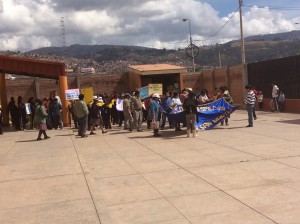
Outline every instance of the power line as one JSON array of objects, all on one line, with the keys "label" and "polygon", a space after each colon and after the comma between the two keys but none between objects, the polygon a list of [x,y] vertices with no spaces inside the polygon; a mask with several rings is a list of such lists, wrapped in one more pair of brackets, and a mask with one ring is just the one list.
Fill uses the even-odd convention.
[{"label": "power line", "polygon": [[245,7],[251,8],[254,7],[261,8],[259,9],[267,8],[271,10],[293,10],[297,11],[300,10],[300,7],[282,7],[270,6],[266,6],[250,5],[246,5]]},{"label": "power line", "polygon": [[202,42],[205,42],[211,39],[224,28],[229,21],[233,18],[239,9],[239,7],[238,7],[229,19],[216,31],[209,37],[206,39],[202,40]]}]

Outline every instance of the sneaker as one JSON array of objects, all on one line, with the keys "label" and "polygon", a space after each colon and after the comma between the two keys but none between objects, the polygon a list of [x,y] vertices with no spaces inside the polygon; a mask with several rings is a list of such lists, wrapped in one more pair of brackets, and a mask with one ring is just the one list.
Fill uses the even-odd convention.
[{"label": "sneaker", "polygon": [[91,132],[90,135],[95,135],[96,133],[95,132]]},{"label": "sneaker", "polygon": [[85,138],[89,136],[87,135],[81,135],[81,138]]},{"label": "sneaker", "polygon": [[140,129],[138,130],[136,131],[138,132],[142,132],[142,130]]},{"label": "sneaker", "polygon": [[245,127],[253,127],[253,125],[248,125]]},{"label": "sneaker", "polygon": [[37,138],[37,142],[38,141],[42,140],[42,138]]},{"label": "sneaker", "polygon": [[49,136],[45,136],[44,139],[49,139],[50,137]]}]

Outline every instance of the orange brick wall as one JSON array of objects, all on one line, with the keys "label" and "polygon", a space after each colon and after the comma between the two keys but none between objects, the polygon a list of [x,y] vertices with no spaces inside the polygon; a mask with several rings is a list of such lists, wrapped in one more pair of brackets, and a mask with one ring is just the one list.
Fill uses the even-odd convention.
[{"label": "orange brick wall", "polygon": [[[205,71],[201,73],[186,74],[182,74],[182,87],[191,87],[195,91],[199,91],[204,88],[211,92],[215,87],[219,87],[222,85],[227,85],[234,100],[235,104],[243,104],[243,95],[244,87],[242,81],[242,66],[231,66],[233,67],[219,69],[212,71]],[[109,95],[117,93],[128,92],[129,90],[129,84],[128,73],[117,75],[85,75],[80,77],[81,88],[88,87],[93,87],[95,94],[101,94],[105,93]],[[9,99],[12,95],[16,99],[20,94],[26,102],[31,96],[36,97],[35,83],[33,78],[18,78],[15,80],[7,80],[7,95]],[[49,97],[50,91],[56,90],[59,94],[59,88],[58,84],[55,80],[43,79],[39,78],[40,92],[40,97]],[[285,106],[285,112],[300,113],[300,99],[291,100],[287,98]],[[73,88],[77,88],[77,80],[76,76],[69,76],[68,81],[69,89]],[[269,103],[270,99],[264,99],[264,110],[269,111]]]}]

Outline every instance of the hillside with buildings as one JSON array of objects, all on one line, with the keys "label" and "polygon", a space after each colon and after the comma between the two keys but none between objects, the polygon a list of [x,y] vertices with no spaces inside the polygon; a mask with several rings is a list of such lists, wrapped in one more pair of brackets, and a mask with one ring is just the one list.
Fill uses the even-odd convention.
[{"label": "hillside with buildings", "polygon": [[[188,67],[191,71],[192,65],[192,60],[187,55],[185,49],[170,50],[131,46],[101,45],[73,45],[66,47],[50,47],[42,48],[26,52],[16,52],[8,51],[0,52],[1,55],[8,55],[63,62],[66,64],[69,72],[89,71],[94,69],[96,74],[120,74],[126,72],[128,65],[165,63]],[[246,63],[250,63],[291,56],[300,54],[300,31],[293,31],[288,33],[264,35],[245,38]],[[232,41],[224,44],[204,46],[199,46],[199,53],[195,59],[196,66],[196,70],[207,69],[235,65],[241,63],[241,58],[240,41]]]}]

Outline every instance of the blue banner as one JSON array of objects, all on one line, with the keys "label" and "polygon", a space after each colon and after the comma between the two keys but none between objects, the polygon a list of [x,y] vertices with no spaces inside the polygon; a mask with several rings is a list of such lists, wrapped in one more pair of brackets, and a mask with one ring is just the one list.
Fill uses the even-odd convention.
[{"label": "blue banner", "polygon": [[149,97],[149,86],[147,86],[139,88],[140,94],[141,99],[144,99]]},{"label": "blue banner", "polygon": [[232,106],[223,99],[225,98],[221,98],[221,99],[215,101],[211,103],[203,105],[197,108],[197,122],[196,127],[200,130],[207,130],[211,129],[221,122],[239,107],[237,106]]},{"label": "blue banner", "polygon": [[[211,103],[203,105],[197,107],[197,117],[196,126],[198,130],[207,130],[211,129],[221,122],[239,107],[237,106],[232,106],[225,101],[223,97]],[[184,123],[186,122],[185,114],[182,106],[176,106],[169,114],[171,118],[172,119],[177,122]]]}]

